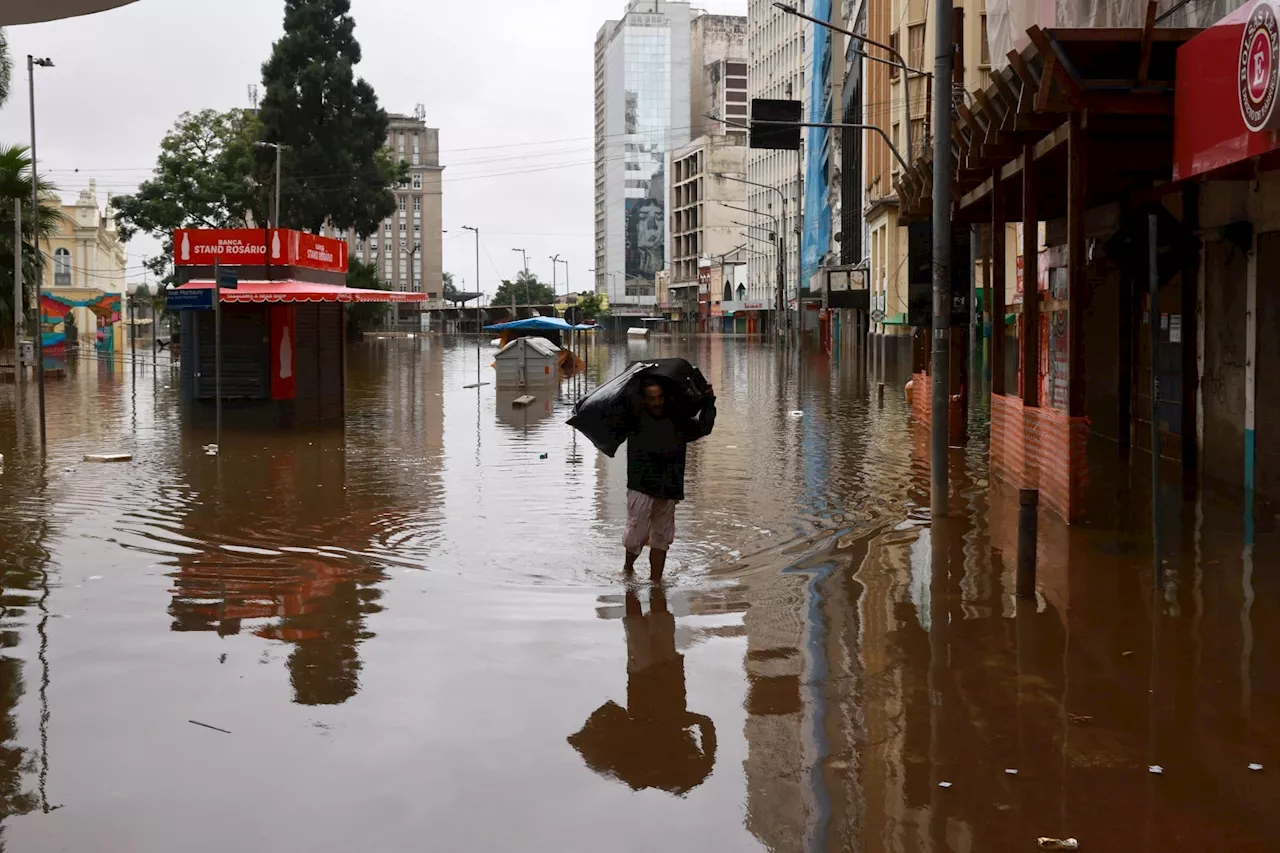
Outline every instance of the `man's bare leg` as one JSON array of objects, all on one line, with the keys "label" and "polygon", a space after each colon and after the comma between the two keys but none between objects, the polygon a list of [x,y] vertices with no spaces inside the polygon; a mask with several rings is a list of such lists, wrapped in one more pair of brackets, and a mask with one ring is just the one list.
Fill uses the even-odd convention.
[{"label": "man's bare leg", "polygon": [[651,577],[651,581],[656,584],[661,582],[665,566],[667,554],[666,550],[658,550],[651,547],[649,555],[650,559]]},{"label": "man's bare leg", "polygon": [[639,552],[634,553],[626,552],[626,557],[624,567],[624,573],[628,576],[634,575],[634,565],[639,556]]}]

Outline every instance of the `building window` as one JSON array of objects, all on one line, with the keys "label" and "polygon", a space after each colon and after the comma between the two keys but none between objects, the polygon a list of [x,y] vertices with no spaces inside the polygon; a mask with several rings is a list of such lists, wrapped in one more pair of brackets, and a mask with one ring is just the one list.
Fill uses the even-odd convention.
[{"label": "building window", "polygon": [[414,174],[412,177],[412,188],[416,190],[422,189],[422,176],[419,174]]},{"label": "building window", "polygon": [[418,214],[421,210],[422,204],[422,200],[421,196],[415,196],[413,199],[413,211]]},{"label": "building window", "polygon": [[[889,34],[889,45],[896,54],[899,50],[899,33],[895,31]],[[889,66],[889,75],[891,80],[897,80],[899,75],[900,69],[896,65]]]},{"label": "building window", "polygon": [[988,29],[987,16],[984,12],[980,17],[980,25],[981,29],[980,38],[980,67],[986,69],[990,67],[990,50],[988,36]]},{"label": "building window", "polygon": [[54,284],[58,286],[71,286],[71,254],[66,248],[58,248],[54,254]]},{"label": "building window", "polygon": [[921,69],[925,61],[925,26],[922,22],[908,26],[908,39],[909,43],[908,64],[914,69]]},{"label": "building window", "polygon": [[403,213],[406,209],[406,198],[402,196],[398,198],[398,210]]},{"label": "building window", "polygon": [[357,238],[355,242],[355,252],[360,253],[363,251],[364,243],[363,239]]}]

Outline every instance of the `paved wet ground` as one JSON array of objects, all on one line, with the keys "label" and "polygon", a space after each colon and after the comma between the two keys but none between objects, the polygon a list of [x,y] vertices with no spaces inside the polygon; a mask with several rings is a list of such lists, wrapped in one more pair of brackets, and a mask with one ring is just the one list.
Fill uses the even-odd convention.
[{"label": "paved wet ground", "polygon": [[[1071,530],[1042,518],[1038,599],[1013,598],[1017,495],[988,487],[982,441],[953,453],[954,517],[930,525],[925,436],[912,426],[896,379],[880,409],[864,363],[814,354],[791,360],[750,341],[703,338],[590,349],[588,388],[644,354],[690,356],[717,386],[721,411],[715,434],[695,449],[666,591],[624,585],[620,572],[626,472],[564,427],[575,386],[519,412],[492,385],[475,391],[475,343],[430,339],[373,342],[351,350],[346,430],[287,433],[229,426],[220,457],[203,452],[213,433],[179,415],[175,373],[86,360],[49,388],[48,463],[37,463],[33,413],[15,423],[13,389],[0,394],[0,848],[6,851],[443,850],[1033,850],[1037,836],[1077,836],[1083,850],[1265,850],[1280,847],[1280,612],[1274,523],[1245,517],[1238,500],[1165,498],[1163,554],[1152,556],[1145,462],[1098,464],[1089,523]],[[132,452],[131,464],[86,465],[84,453]]]}]

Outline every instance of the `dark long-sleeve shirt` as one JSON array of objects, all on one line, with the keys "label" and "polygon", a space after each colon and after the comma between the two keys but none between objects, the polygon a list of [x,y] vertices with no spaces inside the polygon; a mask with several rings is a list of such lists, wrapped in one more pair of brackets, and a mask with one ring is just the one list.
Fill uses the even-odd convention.
[{"label": "dark long-sleeve shirt", "polygon": [[676,421],[668,417],[655,418],[646,410],[636,417],[630,428],[627,445],[628,489],[657,498],[680,501],[685,499],[684,486],[687,444],[707,436],[712,432],[716,417],[715,400],[708,401],[696,417],[688,420]]}]

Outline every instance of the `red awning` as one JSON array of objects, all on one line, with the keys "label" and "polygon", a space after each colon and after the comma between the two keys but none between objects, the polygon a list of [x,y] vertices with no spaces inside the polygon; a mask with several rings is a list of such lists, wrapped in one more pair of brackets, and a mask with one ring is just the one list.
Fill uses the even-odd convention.
[{"label": "red awning", "polygon": [[[359,303],[398,302],[409,303],[427,301],[428,297],[426,293],[372,290],[291,280],[276,281],[240,281],[236,290],[222,290],[221,301],[232,303],[283,303],[316,302]],[[192,281],[180,286],[179,290],[208,289],[213,287],[213,281]]]}]

